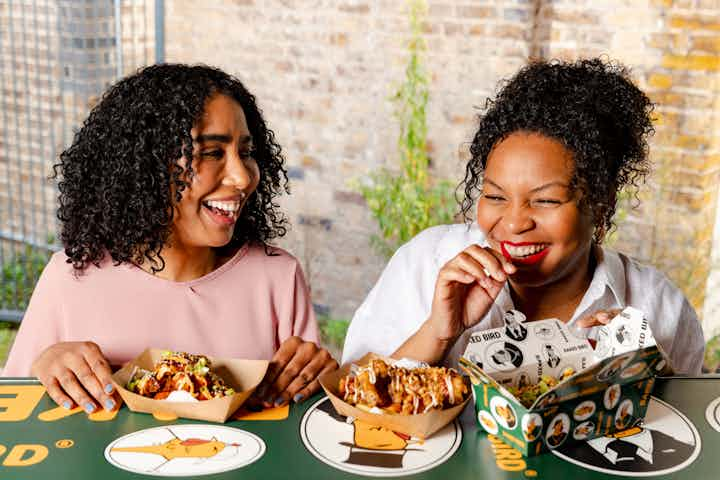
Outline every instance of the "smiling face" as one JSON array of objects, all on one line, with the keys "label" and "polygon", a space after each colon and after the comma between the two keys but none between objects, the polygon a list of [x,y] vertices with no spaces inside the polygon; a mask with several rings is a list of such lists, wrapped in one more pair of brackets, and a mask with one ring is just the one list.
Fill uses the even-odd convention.
[{"label": "smiling face", "polygon": [[[183,178],[189,185],[182,193],[182,200],[176,205],[171,236],[175,246],[188,247],[221,247],[230,242],[236,222],[246,201],[258,186],[260,175],[258,165],[252,156],[253,146],[243,110],[237,102],[226,95],[216,94],[208,99],[201,117],[191,132],[193,140],[193,176]],[[185,159],[180,159],[180,165],[185,166]]]},{"label": "smiling face", "polygon": [[495,146],[488,157],[484,173],[482,193],[478,202],[478,224],[486,235],[491,247],[500,252],[519,269],[510,278],[511,283],[528,286],[543,286],[587,269],[593,230],[592,216],[580,209],[578,191],[571,188],[573,165],[572,153],[556,140],[535,133],[515,132]]}]

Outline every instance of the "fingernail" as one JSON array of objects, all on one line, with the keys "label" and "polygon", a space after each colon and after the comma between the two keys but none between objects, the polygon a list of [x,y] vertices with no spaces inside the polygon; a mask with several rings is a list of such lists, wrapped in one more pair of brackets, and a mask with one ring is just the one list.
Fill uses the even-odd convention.
[{"label": "fingernail", "polygon": [[293,397],[293,401],[296,403],[298,403],[303,400],[304,396],[304,395],[298,393]]},{"label": "fingernail", "polygon": [[112,411],[115,407],[116,404],[114,400],[110,399],[109,399],[105,401],[105,409],[108,411]]},{"label": "fingernail", "polygon": [[284,400],[283,397],[278,397],[274,403],[274,404],[275,407],[279,407],[283,405],[284,404]]},{"label": "fingernail", "polygon": [[87,413],[91,413],[95,410],[95,406],[91,403],[90,402],[86,403],[84,408]]},{"label": "fingernail", "polygon": [[112,393],[113,389],[113,385],[110,383],[109,383],[105,385],[104,389],[107,394]]},{"label": "fingernail", "polygon": [[70,410],[72,406],[72,403],[69,401],[67,400],[63,402],[62,405],[65,409]]}]

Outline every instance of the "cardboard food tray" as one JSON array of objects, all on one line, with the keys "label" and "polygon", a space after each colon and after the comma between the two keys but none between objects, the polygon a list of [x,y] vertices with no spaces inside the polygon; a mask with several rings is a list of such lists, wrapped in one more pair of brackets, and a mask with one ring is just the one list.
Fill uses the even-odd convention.
[{"label": "cardboard food tray", "polygon": [[[550,342],[561,357],[559,367],[574,366],[576,373],[536,399],[530,407],[526,407],[506,389],[506,384],[515,385],[520,377],[529,373],[527,369],[535,361],[539,370],[546,359],[529,355],[531,362],[521,364],[514,370],[488,372],[479,367],[485,357],[477,342],[469,345],[460,365],[471,377],[477,420],[480,426],[488,432],[497,436],[527,456],[533,456],[573,442],[590,440],[638,425],[644,418],[656,376],[671,371],[668,360],[655,341],[647,321],[641,312],[628,307],[607,325],[601,328],[592,363],[584,369],[585,356],[577,357],[577,349],[570,349],[572,353],[563,356],[563,341],[574,343],[573,339],[562,339],[570,333],[564,324],[553,319],[534,322],[525,325],[529,337],[546,326],[560,329],[557,336],[544,338],[544,342]],[[522,339],[518,340],[503,334],[494,340],[513,343],[520,351],[529,351]],[[528,340],[532,352],[533,339]]]},{"label": "cardboard food tray", "polygon": [[462,403],[447,409],[437,410],[432,410],[426,413],[410,415],[390,414],[375,414],[357,408],[342,400],[338,389],[341,378],[349,374],[352,364],[363,366],[368,364],[372,359],[379,358],[391,363],[396,360],[369,352],[359,360],[343,365],[340,369],[319,377],[321,385],[330,399],[334,407],[339,414],[357,419],[372,425],[379,426],[394,431],[423,439],[428,437],[455,419],[462,411],[472,396],[468,395]]},{"label": "cardboard food tray", "polygon": [[262,360],[225,359],[208,357],[211,362],[211,370],[221,377],[225,383],[237,392],[233,395],[214,399],[195,402],[177,402],[151,399],[131,392],[125,388],[135,366],[152,371],[156,363],[161,357],[161,353],[167,350],[150,348],[146,350],[121,369],[113,374],[116,389],[131,411],[154,414],[173,414],[179,417],[223,423],[239,408],[252,393],[263,378],[268,367],[268,361]]}]

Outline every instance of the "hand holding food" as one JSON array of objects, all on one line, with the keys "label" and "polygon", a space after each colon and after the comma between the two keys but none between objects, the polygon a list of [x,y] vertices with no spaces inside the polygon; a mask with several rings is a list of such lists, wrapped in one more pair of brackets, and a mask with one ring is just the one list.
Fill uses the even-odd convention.
[{"label": "hand holding food", "polygon": [[45,387],[49,396],[59,405],[69,410],[74,405],[81,406],[86,412],[91,413],[97,409],[98,404],[107,410],[113,410],[118,403],[113,396],[114,389],[112,381],[112,373],[109,365],[98,345],[92,342],[61,342],[53,345],[44,350],[33,363],[31,371]]},{"label": "hand holding food", "polygon": [[208,400],[236,394],[233,388],[226,386],[223,380],[210,370],[211,363],[209,359],[202,355],[195,355],[182,352],[165,351],[155,366],[153,372],[135,367],[126,386],[129,391],[158,400],[166,399],[172,392],[179,391],[188,392],[195,400]]},{"label": "hand holding food", "polygon": [[408,415],[428,412],[433,409],[448,408],[462,403],[467,396],[469,390],[465,381],[455,370],[442,367],[425,367],[410,369],[388,364],[383,359],[373,359],[365,366],[357,368],[354,372],[340,379],[339,391],[344,401],[363,409],[371,411],[376,408],[387,413]]},{"label": "hand holding food", "polygon": [[292,337],[283,342],[271,361],[264,379],[256,392],[257,398],[267,406],[280,406],[288,403],[291,399],[296,403],[308,398],[321,388],[317,377],[323,374],[337,369],[338,365],[329,352],[312,342],[308,342],[298,337]]},{"label": "hand holding food", "polygon": [[478,323],[491,307],[510,274],[515,273],[516,267],[501,254],[487,247],[471,245],[443,266],[438,275],[432,305],[431,315],[429,321],[438,340],[452,343],[466,329]]}]

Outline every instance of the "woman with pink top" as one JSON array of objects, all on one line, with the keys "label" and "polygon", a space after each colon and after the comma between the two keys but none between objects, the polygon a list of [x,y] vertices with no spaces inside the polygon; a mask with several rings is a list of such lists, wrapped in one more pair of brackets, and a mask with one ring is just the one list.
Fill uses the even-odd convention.
[{"label": "woman with pink top", "polygon": [[118,405],[111,381],[111,368],[125,363],[150,346],[220,357],[269,359],[272,363],[256,395],[267,404],[279,405],[307,398],[319,388],[317,376],[338,367],[328,352],[318,346],[318,330],[304,277],[297,259],[267,242],[286,233],[286,218],[279,212],[276,197],[288,188],[281,150],[256,104],[255,99],[235,77],[207,66],[159,65],[145,68],[108,89],[54,169],[59,176],[61,235],[64,251],[54,254],[39,280],[3,372],[5,376],[37,375],[55,402],[69,409],[78,404],[90,413],[100,407],[110,410]]}]

